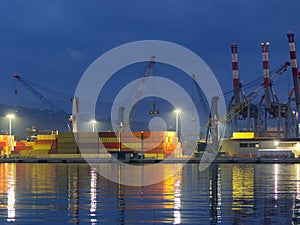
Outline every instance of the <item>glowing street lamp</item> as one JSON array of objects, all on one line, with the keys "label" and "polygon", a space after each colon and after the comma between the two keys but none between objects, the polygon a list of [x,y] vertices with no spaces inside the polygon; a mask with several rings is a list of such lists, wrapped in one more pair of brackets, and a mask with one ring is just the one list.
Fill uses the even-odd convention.
[{"label": "glowing street lamp", "polygon": [[12,142],[12,120],[14,117],[14,115],[13,114],[9,114],[6,116],[9,120],[9,132],[10,142],[9,140],[10,144],[10,151],[9,155],[11,152],[12,150],[13,152],[14,148]]},{"label": "glowing street lamp", "polygon": [[180,109],[175,109],[174,111],[176,114],[176,134],[178,138],[178,127],[179,125],[178,126],[179,122],[178,119],[179,121],[179,115],[181,111]]},{"label": "glowing street lamp", "polygon": [[92,121],[91,119],[92,127],[92,132],[95,132],[95,128],[97,121],[93,119]]},{"label": "glowing street lamp", "polygon": [[[179,118],[179,114],[181,113],[181,110],[179,109],[175,109],[174,111],[176,114],[176,135],[179,141],[179,128],[178,130],[179,124],[179,120],[178,122]],[[177,158],[178,152],[178,143],[176,143],[176,147],[175,154]]]}]

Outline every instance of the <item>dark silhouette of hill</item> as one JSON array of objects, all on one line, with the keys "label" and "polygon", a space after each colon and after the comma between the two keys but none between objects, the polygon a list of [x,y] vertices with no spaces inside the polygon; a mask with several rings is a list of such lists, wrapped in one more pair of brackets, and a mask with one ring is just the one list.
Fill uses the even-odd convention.
[{"label": "dark silhouette of hill", "polygon": [[68,130],[67,121],[70,124],[66,115],[62,112],[56,112],[48,110],[43,110],[32,108],[25,107],[21,106],[12,106],[8,105],[0,104],[0,131],[2,134],[9,133],[9,121],[6,115],[12,112],[15,116],[12,121],[12,133],[15,134],[17,139],[25,139],[25,132],[26,128],[30,128],[35,125],[38,130],[58,130],[62,132],[67,132]]},{"label": "dark silhouette of hill", "polygon": [[[26,129],[35,126],[37,130],[42,131],[46,131],[57,130],[60,132],[69,132],[68,123],[72,132],[72,125],[70,121],[68,121],[68,116],[64,112],[60,111],[59,112],[50,110],[44,109],[31,108],[22,106],[15,106],[0,104],[0,134],[9,134],[9,119],[5,116],[11,113],[16,116],[12,119],[12,134],[14,134],[17,140],[21,140],[25,139]],[[111,118],[101,119],[96,118],[99,123],[99,126],[97,126],[97,131],[111,131],[113,130],[110,119]],[[135,122],[135,120],[132,124],[132,130],[148,130],[148,122]]]}]

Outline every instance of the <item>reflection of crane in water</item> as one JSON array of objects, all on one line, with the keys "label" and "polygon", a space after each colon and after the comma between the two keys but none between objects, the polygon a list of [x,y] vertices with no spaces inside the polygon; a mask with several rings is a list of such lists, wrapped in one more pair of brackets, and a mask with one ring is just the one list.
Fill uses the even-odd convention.
[{"label": "reflection of crane in water", "polygon": [[78,182],[79,176],[79,165],[77,164],[73,164],[75,165],[67,165],[67,176],[68,180],[67,189],[68,200],[67,207],[68,213],[71,218],[69,219],[71,220],[73,224],[79,224],[79,180]]},{"label": "reflection of crane in water", "polygon": [[218,168],[219,170],[219,164],[215,163],[217,164],[212,164],[210,168],[211,168],[211,179],[210,184],[211,182],[211,187],[210,202],[211,200],[210,209],[210,218],[212,222],[212,224],[216,224],[221,222],[220,219],[220,205],[221,203],[219,197],[219,191],[220,189],[218,188],[220,184],[219,185],[220,180],[219,177],[219,173]]},{"label": "reflection of crane in water", "polygon": [[124,195],[125,191],[125,188],[123,184],[118,183],[118,209],[120,217],[118,220],[119,222],[119,224],[125,224],[125,193]]}]

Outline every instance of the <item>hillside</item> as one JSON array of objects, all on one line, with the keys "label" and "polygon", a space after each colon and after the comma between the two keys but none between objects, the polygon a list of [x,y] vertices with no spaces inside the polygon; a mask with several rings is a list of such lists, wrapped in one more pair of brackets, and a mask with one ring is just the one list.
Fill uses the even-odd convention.
[{"label": "hillside", "polygon": [[12,113],[15,115],[12,122],[12,133],[16,135],[17,139],[25,139],[25,132],[26,128],[29,128],[35,125],[38,130],[51,130],[68,131],[68,127],[67,124],[68,118],[65,118],[65,114],[60,112],[55,112],[47,110],[42,110],[38,109],[19,106],[12,106],[8,105],[0,104],[0,131],[2,134],[9,133],[9,121],[6,117],[7,114]]},{"label": "hillside", "polygon": [[[12,132],[18,140],[25,139],[25,132],[26,128],[31,128],[32,126],[36,126],[36,129],[40,131],[47,130],[57,130],[60,132],[68,132],[69,130],[67,124],[68,122],[72,130],[71,122],[68,119],[63,112],[56,112],[48,110],[43,110],[35,108],[31,108],[20,106],[13,106],[2,104],[0,104],[0,134],[9,134],[9,121],[6,115],[12,112],[15,116],[12,121]],[[97,131],[111,131],[112,127],[109,118],[105,119],[97,119],[98,122],[97,127]],[[148,122],[132,122],[132,130],[148,130]]]}]

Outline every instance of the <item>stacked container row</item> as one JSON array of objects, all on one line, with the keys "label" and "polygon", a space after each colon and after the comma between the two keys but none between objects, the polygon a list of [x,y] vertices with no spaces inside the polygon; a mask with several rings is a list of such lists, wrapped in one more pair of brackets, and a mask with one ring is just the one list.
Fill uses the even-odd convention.
[{"label": "stacked container row", "polygon": [[13,149],[16,144],[17,143],[13,140],[15,140],[14,135],[0,135],[0,148],[1,156],[8,155],[10,154],[10,150]]},{"label": "stacked container row", "polygon": [[78,153],[78,149],[76,141],[74,134],[75,133],[66,132],[62,132],[58,134],[57,139],[57,153],[60,154],[74,154]]},{"label": "stacked container row", "polygon": [[181,149],[178,142],[178,137],[176,136],[176,132],[160,131],[154,132],[121,132],[117,133],[111,132],[99,132],[98,134],[100,139],[100,143],[99,148],[102,149],[106,149],[109,151],[132,151],[141,152],[149,154],[160,154],[169,155],[173,153],[177,149],[177,155],[181,155]]}]

